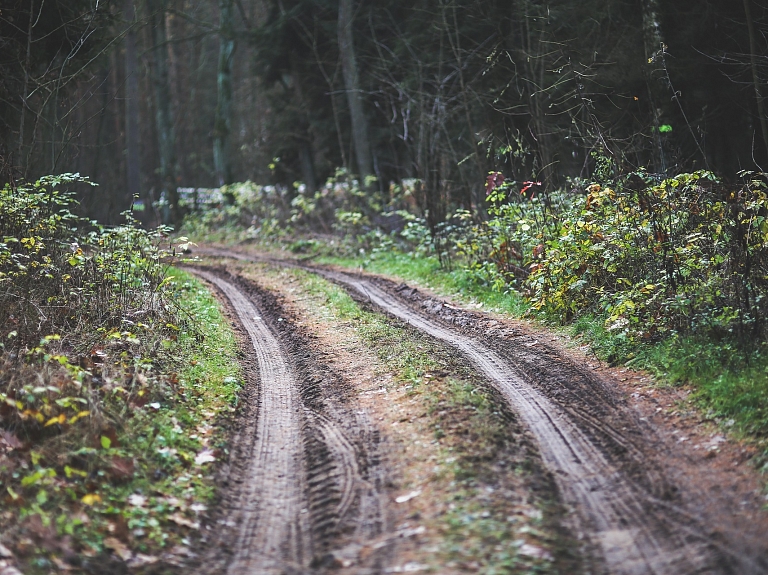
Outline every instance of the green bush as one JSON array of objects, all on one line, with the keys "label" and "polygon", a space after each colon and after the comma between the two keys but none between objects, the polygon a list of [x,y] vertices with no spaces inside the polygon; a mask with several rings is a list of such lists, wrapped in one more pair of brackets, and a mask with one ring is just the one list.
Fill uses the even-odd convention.
[{"label": "green bush", "polygon": [[475,230],[474,236],[458,247],[474,258],[474,267],[488,272],[488,262],[498,277],[523,289],[533,309],[562,322],[587,314],[605,317],[605,329],[632,341],[657,341],[672,333],[701,333],[738,340],[745,347],[764,335],[768,310],[765,299],[768,288],[768,195],[764,180],[754,175],[739,186],[727,186],[710,173],[702,171],[657,181],[640,172],[610,187],[592,183],[582,193],[562,193],[549,198],[509,202],[510,184],[502,184],[489,193],[491,220]]},{"label": "green bush", "polygon": [[83,333],[125,328],[148,316],[163,315],[161,293],[166,267],[162,259],[170,253],[158,248],[159,243],[169,230],[163,228],[150,232],[135,226],[130,214],[126,214],[128,224],[111,228],[104,228],[73,214],[70,210],[74,202],[72,195],[59,189],[63,185],[89,181],[75,173],[57,176],[47,176],[34,183],[16,186],[6,185],[0,193],[0,323],[6,329],[2,336],[6,347],[33,345],[45,334],[66,334],[70,341],[76,341]]}]

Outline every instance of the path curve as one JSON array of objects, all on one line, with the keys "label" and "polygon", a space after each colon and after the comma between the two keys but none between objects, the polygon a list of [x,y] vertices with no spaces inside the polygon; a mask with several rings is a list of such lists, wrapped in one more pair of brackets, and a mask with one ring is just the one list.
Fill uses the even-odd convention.
[{"label": "path curve", "polygon": [[[535,383],[527,363],[536,362],[537,358],[505,353],[504,349],[491,346],[481,338],[415,309],[404,299],[378,286],[375,281],[363,276],[279,260],[248,256],[230,250],[202,250],[209,255],[268,263],[272,265],[299,268],[320,275],[341,285],[374,305],[455,349],[498,389],[537,439],[543,460],[555,477],[564,502],[574,509],[579,530],[591,540],[606,571],[618,575],[687,575],[713,573],[746,575],[764,573],[765,562],[732,549],[699,520],[695,510],[688,510],[663,496],[665,478],[658,468],[642,469],[639,477],[629,470],[633,466],[635,471],[644,464],[643,451],[629,438],[632,433],[611,428],[611,422],[596,421],[592,414],[548,397]],[[600,434],[611,439],[625,451],[624,462],[607,453],[599,438]],[[599,394],[604,392],[596,387],[592,393]],[[630,468],[622,465],[631,461]]]},{"label": "path curve", "polygon": [[240,493],[240,505],[236,512],[241,514],[235,554],[228,567],[227,573],[232,575],[284,573],[288,570],[301,570],[311,554],[311,533],[308,521],[308,503],[305,497],[301,407],[301,402],[298,384],[280,345],[253,304],[232,284],[211,273],[199,270],[191,270],[197,275],[218,287],[231,303],[251,341],[257,358],[261,384],[259,395],[259,417],[247,473],[248,481]]}]

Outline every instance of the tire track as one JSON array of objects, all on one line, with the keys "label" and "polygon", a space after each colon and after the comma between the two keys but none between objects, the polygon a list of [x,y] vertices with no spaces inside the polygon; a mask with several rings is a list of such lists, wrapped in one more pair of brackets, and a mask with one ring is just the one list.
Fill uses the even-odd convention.
[{"label": "tire track", "polygon": [[[318,359],[272,295],[242,278],[195,268],[188,270],[217,287],[229,301],[249,339],[258,369],[258,377],[252,377],[248,388],[255,397],[248,409],[242,432],[236,435],[224,486],[233,481],[237,485],[225,492],[226,508],[221,524],[228,528],[217,535],[224,556],[214,550],[202,574],[261,575],[320,573],[338,563],[337,555],[378,542],[387,529],[385,496],[373,483],[383,484],[384,470],[378,458],[378,429],[350,402],[346,389],[349,385]],[[392,546],[379,547],[365,559],[352,557],[365,572],[382,573]]]},{"label": "tire track", "polygon": [[554,475],[563,500],[577,512],[572,519],[577,530],[593,543],[598,563],[594,569],[619,575],[685,575],[717,573],[741,575],[765,573],[765,559],[750,552],[740,553],[741,541],[724,538],[696,509],[702,502],[695,492],[683,504],[676,494],[676,486],[668,484],[668,470],[647,457],[653,448],[642,443],[653,439],[653,433],[622,408],[607,388],[548,349],[533,351],[531,342],[513,342],[487,336],[473,327],[471,315],[461,311],[449,313],[430,308],[444,305],[430,300],[419,302],[412,289],[409,298],[386,282],[341,272],[272,259],[254,257],[223,250],[205,250],[210,255],[304,269],[338,283],[354,295],[452,347],[497,388],[538,441],[542,459]]},{"label": "tire track", "polygon": [[300,409],[301,401],[297,381],[278,342],[255,307],[235,286],[209,272],[194,269],[194,273],[218,287],[230,301],[251,341],[257,358],[261,382],[259,397],[260,412],[247,472],[248,483],[241,490],[236,512],[240,515],[235,554],[228,567],[227,574],[238,575],[250,573],[276,574],[301,568],[311,556],[312,544],[308,519],[303,457],[302,424]]},{"label": "tire track", "polygon": [[[536,437],[545,463],[554,473],[564,500],[579,512],[582,528],[598,547],[609,572],[621,575],[675,575],[719,572],[728,573],[743,573],[728,559],[724,559],[702,527],[683,514],[669,513],[665,515],[657,513],[666,505],[627,476],[607,457],[594,440],[565,409],[550,400],[526,381],[514,363],[477,339],[417,313],[406,304],[369,281],[339,272],[317,269],[310,270],[332,280],[361,295],[371,303],[457,350],[486,377],[495,384]],[[756,565],[750,565],[751,572],[758,572]]]}]

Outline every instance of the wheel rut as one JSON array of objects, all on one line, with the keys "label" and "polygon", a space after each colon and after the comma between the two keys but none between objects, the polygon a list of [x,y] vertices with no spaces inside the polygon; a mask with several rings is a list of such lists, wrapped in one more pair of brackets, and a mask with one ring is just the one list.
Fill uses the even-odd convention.
[{"label": "wheel rut", "polygon": [[[415,291],[384,280],[317,267],[217,250],[209,255],[264,262],[277,266],[300,267],[343,286],[357,300],[385,312],[454,349],[499,392],[535,437],[544,463],[554,475],[562,501],[576,512],[568,519],[589,542],[586,553],[591,556],[589,572],[623,575],[756,574],[768,572],[768,560],[764,543],[745,543],[708,525],[704,497],[690,491],[683,496],[670,479],[670,472],[654,453],[654,433],[598,379],[545,346],[536,346],[537,342],[510,342],[472,326],[472,312],[459,311],[447,313],[443,303],[414,296]],[[720,508],[721,515],[730,511]]]},{"label": "wheel rut", "polygon": [[[220,557],[206,559],[200,573],[226,573],[230,575],[268,575],[325,572],[332,551],[353,541],[358,545],[381,535],[386,526],[384,496],[376,489],[376,475],[382,475],[375,462],[377,446],[363,437],[370,435],[371,423],[345,403],[342,391],[331,374],[318,373],[315,359],[294,334],[286,334],[292,328],[285,319],[263,302],[267,297],[245,279],[228,276],[225,272],[190,269],[194,274],[212,284],[228,301],[249,341],[257,369],[248,383],[252,393],[250,409],[245,413],[242,432],[237,435],[224,482],[229,489],[222,507],[222,532],[215,537],[227,551],[213,550]],[[380,551],[370,557],[361,572],[380,572],[387,555],[387,546],[380,546]]]},{"label": "wheel rut", "polygon": [[303,479],[305,473],[302,453],[303,445],[301,430],[300,396],[297,381],[277,340],[265,323],[259,311],[234,285],[208,272],[196,270],[196,274],[218,287],[231,303],[243,327],[248,333],[256,355],[261,382],[259,398],[260,416],[258,420],[255,439],[249,458],[248,481],[241,491],[237,508],[240,515],[235,554],[227,570],[228,574],[261,573],[283,573],[287,562],[295,566],[302,565],[312,546]]}]

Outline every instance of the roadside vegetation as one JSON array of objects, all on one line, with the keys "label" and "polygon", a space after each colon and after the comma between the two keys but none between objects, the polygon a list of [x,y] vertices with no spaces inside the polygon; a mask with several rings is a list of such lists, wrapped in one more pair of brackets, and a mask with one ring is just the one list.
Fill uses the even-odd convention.
[{"label": "roadside vegetation", "polygon": [[200,519],[214,496],[212,474],[225,446],[221,425],[234,407],[241,382],[235,339],[210,292],[185,272],[172,268],[179,246],[170,245],[165,227],[151,233],[136,226],[127,212],[125,224],[107,229],[72,214],[73,200],[66,187],[88,181],[76,175],[61,175],[18,186],[7,185],[0,192],[0,480],[0,559],[28,574],[49,573],[51,569],[102,574],[126,564],[137,570],[173,570],[194,557],[194,541],[200,537]]},{"label": "roadside vegetation", "polygon": [[764,174],[744,172],[739,183],[724,183],[710,172],[700,171],[663,179],[641,171],[618,177],[607,160],[599,158],[593,181],[574,180],[568,188],[545,194],[538,182],[515,182],[494,171],[486,180],[486,220],[462,209],[432,229],[415,211],[408,185],[391,187],[388,198],[365,196],[353,181],[345,177],[330,180],[321,190],[311,195],[298,185],[292,190],[242,183],[228,187],[234,204],[189,216],[184,229],[195,238],[254,243],[265,249],[283,249],[302,259],[354,267],[416,281],[475,304],[564,329],[590,344],[592,351],[604,361],[649,370],[664,384],[690,384],[705,417],[763,445],[768,445],[768,333],[768,189]]}]

